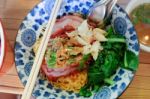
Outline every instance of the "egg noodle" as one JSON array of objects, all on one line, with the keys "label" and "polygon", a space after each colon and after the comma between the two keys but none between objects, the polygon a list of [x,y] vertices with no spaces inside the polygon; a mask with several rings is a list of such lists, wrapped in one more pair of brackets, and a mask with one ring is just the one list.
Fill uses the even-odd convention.
[{"label": "egg noodle", "polygon": [[79,91],[81,88],[82,87],[86,84],[87,80],[87,72],[85,69],[84,71],[78,72],[74,74],[69,75],[65,77],[66,76],[62,77],[59,77],[56,82],[50,81],[53,86],[54,84],[54,87],[63,89],[64,90],[70,91],[79,92]]}]

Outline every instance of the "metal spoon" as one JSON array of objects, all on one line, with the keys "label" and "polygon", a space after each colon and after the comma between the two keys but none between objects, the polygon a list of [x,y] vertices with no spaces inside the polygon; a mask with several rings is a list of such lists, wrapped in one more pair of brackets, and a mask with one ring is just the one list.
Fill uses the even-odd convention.
[{"label": "metal spoon", "polygon": [[114,7],[117,2],[117,0],[101,0],[95,4],[94,5],[91,9],[88,17],[89,17],[90,20],[97,22],[100,24],[102,24],[105,19],[106,19],[111,15],[113,7]]}]

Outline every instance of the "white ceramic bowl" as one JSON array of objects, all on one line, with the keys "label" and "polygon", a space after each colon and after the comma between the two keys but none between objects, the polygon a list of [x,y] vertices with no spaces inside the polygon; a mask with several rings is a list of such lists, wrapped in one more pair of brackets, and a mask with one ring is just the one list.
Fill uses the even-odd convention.
[{"label": "white ceramic bowl", "polygon": [[[150,3],[150,0],[130,0],[130,1],[127,6],[126,9],[125,9],[128,14],[129,14],[137,7],[141,5],[146,3]],[[144,45],[140,43],[140,48],[145,51],[148,52],[150,52],[150,47]]]},{"label": "white ceramic bowl", "polygon": [[0,50],[0,69],[2,66],[5,54],[5,36],[1,22],[0,20],[0,47],[1,45]]}]

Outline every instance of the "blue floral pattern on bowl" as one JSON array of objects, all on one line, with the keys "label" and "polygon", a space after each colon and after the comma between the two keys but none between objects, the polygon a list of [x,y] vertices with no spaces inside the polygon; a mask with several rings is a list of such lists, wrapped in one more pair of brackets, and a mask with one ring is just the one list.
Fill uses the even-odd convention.
[{"label": "blue floral pattern on bowl", "polygon": [[94,97],[94,99],[110,99],[111,95],[111,89],[108,88],[108,87],[104,87],[101,89],[100,90]]},{"label": "blue floral pattern on bowl", "polygon": [[[24,85],[26,84],[34,59],[35,56],[32,50],[33,46],[36,41],[42,34],[43,29],[46,25],[50,16],[52,7],[53,7],[55,0],[43,0],[42,2],[37,5],[30,11],[21,24],[18,33],[16,40],[15,51],[15,61],[18,74],[20,79]],[[39,75],[36,82],[35,87],[33,91],[33,96],[37,99],[114,99],[118,97],[126,88],[132,80],[134,73],[131,71],[122,68],[118,68],[117,72],[111,78],[114,80],[115,84],[110,86],[105,86],[100,89],[98,93],[93,93],[93,96],[92,96],[88,98],[83,97],[76,93],[66,91],[59,89],[54,88],[43,76],[43,75],[39,74]],[[132,51],[137,55],[139,54],[139,47],[136,32],[128,16],[125,12],[120,6],[116,5],[113,10],[112,19],[111,18],[111,23],[114,28],[115,31],[125,36],[126,37],[127,45],[129,46],[128,49]],[[89,10],[94,3],[99,0],[63,0],[63,2],[60,9],[57,17],[60,17],[67,14],[74,13],[79,13],[87,15],[89,12]]]},{"label": "blue floral pattern on bowl", "polygon": [[24,45],[29,47],[33,46],[36,41],[36,33],[31,29],[26,29],[26,31],[25,29],[21,35],[21,38],[22,42]]}]

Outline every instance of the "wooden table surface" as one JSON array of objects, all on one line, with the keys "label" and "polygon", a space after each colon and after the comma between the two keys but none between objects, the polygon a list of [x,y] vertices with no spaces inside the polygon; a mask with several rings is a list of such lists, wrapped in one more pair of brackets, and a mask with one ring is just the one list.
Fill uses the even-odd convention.
[{"label": "wooden table surface", "polygon": [[[26,16],[30,9],[31,9],[41,0],[0,0],[0,17],[2,21],[6,34],[7,38],[10,43],[11,47],[14,48],[15,39],[17,34],[17,30],[18,30],[20,24],[25,16]],[[148,53],[141,51],[140,54],[140,63],[139,68],[134,78],[134,79],[127,89],[120,97],[120,99],[149,99],[150,95],[150,53]],[[13,64],[6,74],[5,71],[1,70],[0,75],[0,92],[18,94],[22,94],[24,88],[18,77],[18,75],[16,71],[15,65]],[[124,9],[129,0],[119,0],[118,2]],[[8,56],[11,55],[9,52],[11,50],[8,50]],[[10,59],[9,57],[8,59]]]}]

